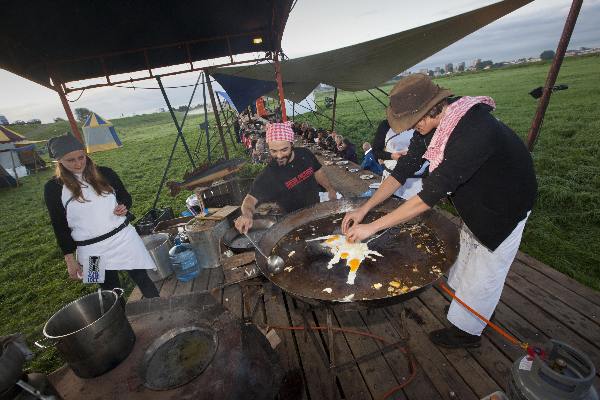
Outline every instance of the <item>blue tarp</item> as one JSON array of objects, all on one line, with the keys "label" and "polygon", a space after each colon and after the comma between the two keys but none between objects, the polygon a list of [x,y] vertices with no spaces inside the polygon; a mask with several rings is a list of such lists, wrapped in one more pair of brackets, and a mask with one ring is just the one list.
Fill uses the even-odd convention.
[{"label": "blue tarp", "polygon": [[221,96],[231,106],[235,108],[235,105],[229,96],[225,91],[216,91],[217,95]]},{"label": "blue tarp", "polygon": [[268,81],[241,77],[233,75],[219,74],[215,74],[211,76],[225,89],[228,95],[230,104],[233,104],[237,111],[241,112],[254,103],[257,98],[271,92],[277,87],[277,83],[273,81]]}]

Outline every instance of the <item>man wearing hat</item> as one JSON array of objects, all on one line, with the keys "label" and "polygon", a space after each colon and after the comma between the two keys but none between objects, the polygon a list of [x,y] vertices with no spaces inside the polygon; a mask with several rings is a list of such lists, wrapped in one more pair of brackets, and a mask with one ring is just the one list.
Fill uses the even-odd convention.
[{"label": "man wearing hat", "polygon": [[[386,111],[391,129],[398,132],[413,128],[420,133],[411,140],[407,155],[401,157],[392,173],[366,203],[346,215],[342,223],[342,230],[351,241],[361,241],[384,229],[406,222],[434,206],[441,199],[448,196],[463,221],[460,237],[460,252],[448,275],[448,283],[455,291],[456,296],[489,320],[499,300],[507,273],[518,250],[525,224],[536,198],[537,186],[532,159],[523,142],[514,132],[491,114],[496,104],[490,97],[467,97],[453,98],[450,91],[435,85],[426,75],[414,74],[397,82],[390,95],[390,105]],[[453,326],[430,333],[430,338],[435,344],[450,348],[480,346],[482,332],[486,324],[454,300],[450,305],[447,317]],[[392,212],[368,224],[360,224],[368,211],[388,198],[421,166],[423,159],[430,161],[429,176],[423,179],[423,189]]]},{"label": "man wearing hat", "polygon": [[272,161],[268,165],[256,178],[249,193],[245,198],[242,204],[241,211],[242,215],[235,221],[235,226],[240,232],[245,233],[252,227],[253,217],[256,205],[263,202],[275,202],[286,212],[291,212],[315,204],[319,202],[319,187],[322,186],[328,193],[329,199],[336,199],[336,192],[322,169],[320,163],[310,151],[304,148],[293,148],[294,133],[289,123],[273,123],[266,126],[266,139]]}]

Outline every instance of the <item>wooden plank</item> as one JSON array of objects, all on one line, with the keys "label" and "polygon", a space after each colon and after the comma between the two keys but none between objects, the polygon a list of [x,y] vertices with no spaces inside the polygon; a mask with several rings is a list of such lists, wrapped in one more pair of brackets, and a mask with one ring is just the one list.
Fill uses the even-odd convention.
[{"label": "wooden plank", "polygon": [[[353,364],[336,374],[342,390],[344,399],[354,399],[359,400],[372,398],[368,387],[361,374],[361,372],[356,364]],[[335,365],[341,365],[355,360],[343,333],[334,333],[333,337],[334,341],[333,345]],[[327,326],[326,312],[323,309],[315,310],[316,320],[319,326]],[[331,347],[328,341],[328,335],[327,331],[322,331],[320,336],[325,338],[326,351],[330,355]],[[336,319],[332,314],[332,327],[341,327]]]},{"label": "wooden plank", "polygon": [[199,274],[194,280],[193,289],[194,292],[203,291],[207,290],[211,271],[211,269],[202,269]]},{"label": "wooden plank", "polygon": [[[470,354],[466,349],[448,349],[440,347],[438,349],[446,358],[467,384],[476,394],[480,398],[500,389],[499,385],[489,376],[487,372]],[[430,332],[444,327],[430,311],[424,305],[422,301],[417,298],[410,307],[413,313],[416,313],[422,323],[419,327],[428,334]],[[432,343],[430,346],[435,347]]]},{"label": "wooden plank", "polygon": [[[338,396],[340,395],[336,387],[332,387],[329,370],[322,360],[317,349],[309,337],[305,337],[304,332],[295,332],[294,334],[298,348],[298,350],[303,368],[310,399],[334,399],[333,392]],[[292,325],[297,326],[303,326],[303,322],[300,309],[299,310],[289,296],[285,294],[285,298],[288,306],[288,311]],[[316,321],[310,316],[308,320],[311,325],[316,325]],[[325,350],[319,339],[318,347]]]},{"label": "wooden plank", "polygon": [[221,287],[223,283],[224,279],[223,271],[221,267],[219,267],[211,270],[210,276],[208,284],[208,290],[210,290],[212,295],[219,303],[223,303],[223,290]]},{"label": "wooden plank", "polygon": [[[505,286],[502,296],[502,302],[525,320],[527,325],[522,323],[518,324],[513,320],[504,321],[504,325],[508,327],[513,331],[520,327],[518,338],[531,344],[546,344],[548,338],[552,338],[563,341],[587,354],[596,366],[600,365],[600,352],[597,346],[598,342],[590,342],[577,334],[551,313],[541,308],[534,302],[509,286]],[[596,374],[600,374],[599,370]]]},{"label": "wooden plank", "polygon": [[131,301],[137,301],[142,299],[142,295],[141,291],[137,285],[136,285],[130,294],[127,300],[128,302]]},{"label": "wooden plank", "polygon": [[[400,339],[403,334],[400,322],[396,319],[390,321],[381,309],[374,309],[367,312],[361,312],[362,318],[365,322],[369,332],[385,338],[390,338],[390,341],[396,341]],[[402,389],[408,399],[442,399],[442,397],[437,391],[425,373],[422,367],[417,362],[415,378],[409,384]],[[383,354],[398,382],[405,382],[407,377],[410,376],[410,368],[407,359],[403,353],[397,350]],[[380,342],[376,341],[377,346],[381,349],[384,345]]]},{"label": "wooden plank", "polygon": [[[308,390],[307,385],[294,337],[291,330],[277,329],[276,332],[282,342],[275,349],[279,356],[282,367],[286,373],[282,386],[280,399],[283,400],[290,398],[295,398],[296,388],[301,392],[300,399],[304,400],[308,399]],[[267,323],[270,326],[287,327],[291,325],[286,309],[282,292],[279,288],[274,287],[266,293],[264,301],[266,313]]]},{"label": "wooden plank", "polygon": [[[483,335],[481,347],[474,349],[467,349],[467,351],[485,370],[490,377],[504,390],[506,390],[507,378],[509,376],[512,365],[512,360],[503,353],[494,345],[490,339]],[[438,319],[443,325],[448,326],[452,325],[447,320],[444,307],[450,303],[440,293],[435,290],[428,290],[419,295],[419,297],[423,303]]]},{"label": "wooden plank", "polygon": [[[430,342],[427,336],[428,331],[424,330],[420,325],[425,323],[421,318],[419,311],[422,306],[419,299],[414,298],[406,301],[403,306],[409,308],[412,314],[412,318],[405,319],[410,334],[409,341],[409,346],[421,366],[442,398],[449,400],[461,399],[466,400],[471,399],[476,400],[481,399],[473,391],[439,349]],[[403,310],[401,305],[397,305],[387,308],[398,318],[400,318],[400,314]]]},{"label": "wooden plank", "polygon": [[548,313],[552,318],[560,321],[579,335],[587,339],[592,343],[600,344],[600,330],[597,325],[574,309],[565,304],[553,295],[545,292],[541,290],[520,276],[514,273],[509,273],[506,281],[507,285],[515,290],[534,303],[540,308]]},{"label": "wooden plank", "polygon": [[554,280],[564,287],[576,293],[597,305],[600,305],[600,292],[583,285],[572,278],[558,271],[536,259],[520,251],[517,254],[516,258],[523,263]]},{"label": "wooden plank", "polygon": [[173,294],[174,295],[183,295],[192,292],[194,281],[194,279],[191,279],[190,281],[184,282],[179,281],[177,285]]},{"label": "wooden plank", "polygon": [[[384,357],[380,356],[361,362],[358,366],[372,396],[377,399],[382,398],[385,393],[400,383]],[[379,351],[378,345],[374,339],[368,337],[350,334],[345,334],[346,340],[355,359]],[[358,311],[336,311],[335,314],[341,328],[357,330],[368,331],[366,326]],[[399,399],[406,399],[405,395],[402,391],[398,391],[390,398]]]},{"label": "wooden plank", "polygon": [[171,275],[170,277],[166,278],[163,282],[163,284],[160,290],[160,297],[164,297],[167,298],[172,296],[175,291],[176,285],[177,287],[178,279],[174,276],[176,275]]},{"label": "wooden plank", "polygon": [[233,314],[240,319],[243,317],[242,304],[242,296],[241,289],[239,285],[231,285],[223,289],[222,302],[223,306],[227,308]]},{"label": "wooden plank", "polygon": [[[559,283],[530,267],[516,260],[511,267],[511,271],[522,277],[539,289],[544,291],[552,295],[570,307],[576,310],[581,314],[597,324],[600,324],[600,306],[594,303],[570,290],[565,288]],[[596,328],[600,329],[600,326]]]}]

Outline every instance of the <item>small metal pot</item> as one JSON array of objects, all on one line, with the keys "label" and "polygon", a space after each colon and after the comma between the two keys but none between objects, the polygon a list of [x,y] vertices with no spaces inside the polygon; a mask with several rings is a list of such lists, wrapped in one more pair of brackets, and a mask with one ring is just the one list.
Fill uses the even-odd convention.
[{"label": "small metal pot", "polygon": [[[133,348],[135,341],[135,335],[126,317],[122,300],[123,290],[118,287],[111,291],[106,290],[89,294],[69,303],[52,316],[45,325],[43,331],[45,338],[55,346],[74,373],[81,378],[90,378],[98,376],[114,368],[129,355]],[[41,348],[48,348],[42,344],[36,341],[37,346]]]},{"label": "small metal pot", "polygon": [[169,256],[169,251],[172,246],[169,233],[157,233],[152,235],[142,236],[142,239],[148,251],[156,266],[156,270],[148,269],[147,273],[151,280],[155,282],[163,279],[169,276],[173,273],[172,265]]}]

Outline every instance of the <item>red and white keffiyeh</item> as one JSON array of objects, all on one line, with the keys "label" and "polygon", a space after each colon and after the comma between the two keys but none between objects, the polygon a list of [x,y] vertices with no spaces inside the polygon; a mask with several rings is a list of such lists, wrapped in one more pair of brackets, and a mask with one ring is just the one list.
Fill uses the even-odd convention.
[{"label": "red and white keffiyeh", "polygon": [[495,110],[495,103],[492,98],[485,96],[475,96],[477,97],[464,96],[453,103],[448,105],[445,110],[439,125],[423,157],[430,162],[429,171],[431,172],[437,168],[444,159],[444,153],[447,142],[458,123],[467,112],[474,106],[481,103],[489,105]]},{"label": "red and white keffiyeh", "polygon": [[294,133],[291,127],[290,123],[275,123],[267,124],[266,129],[266,139],[267,143],[275,141],[283,141],[294,142]]}]

